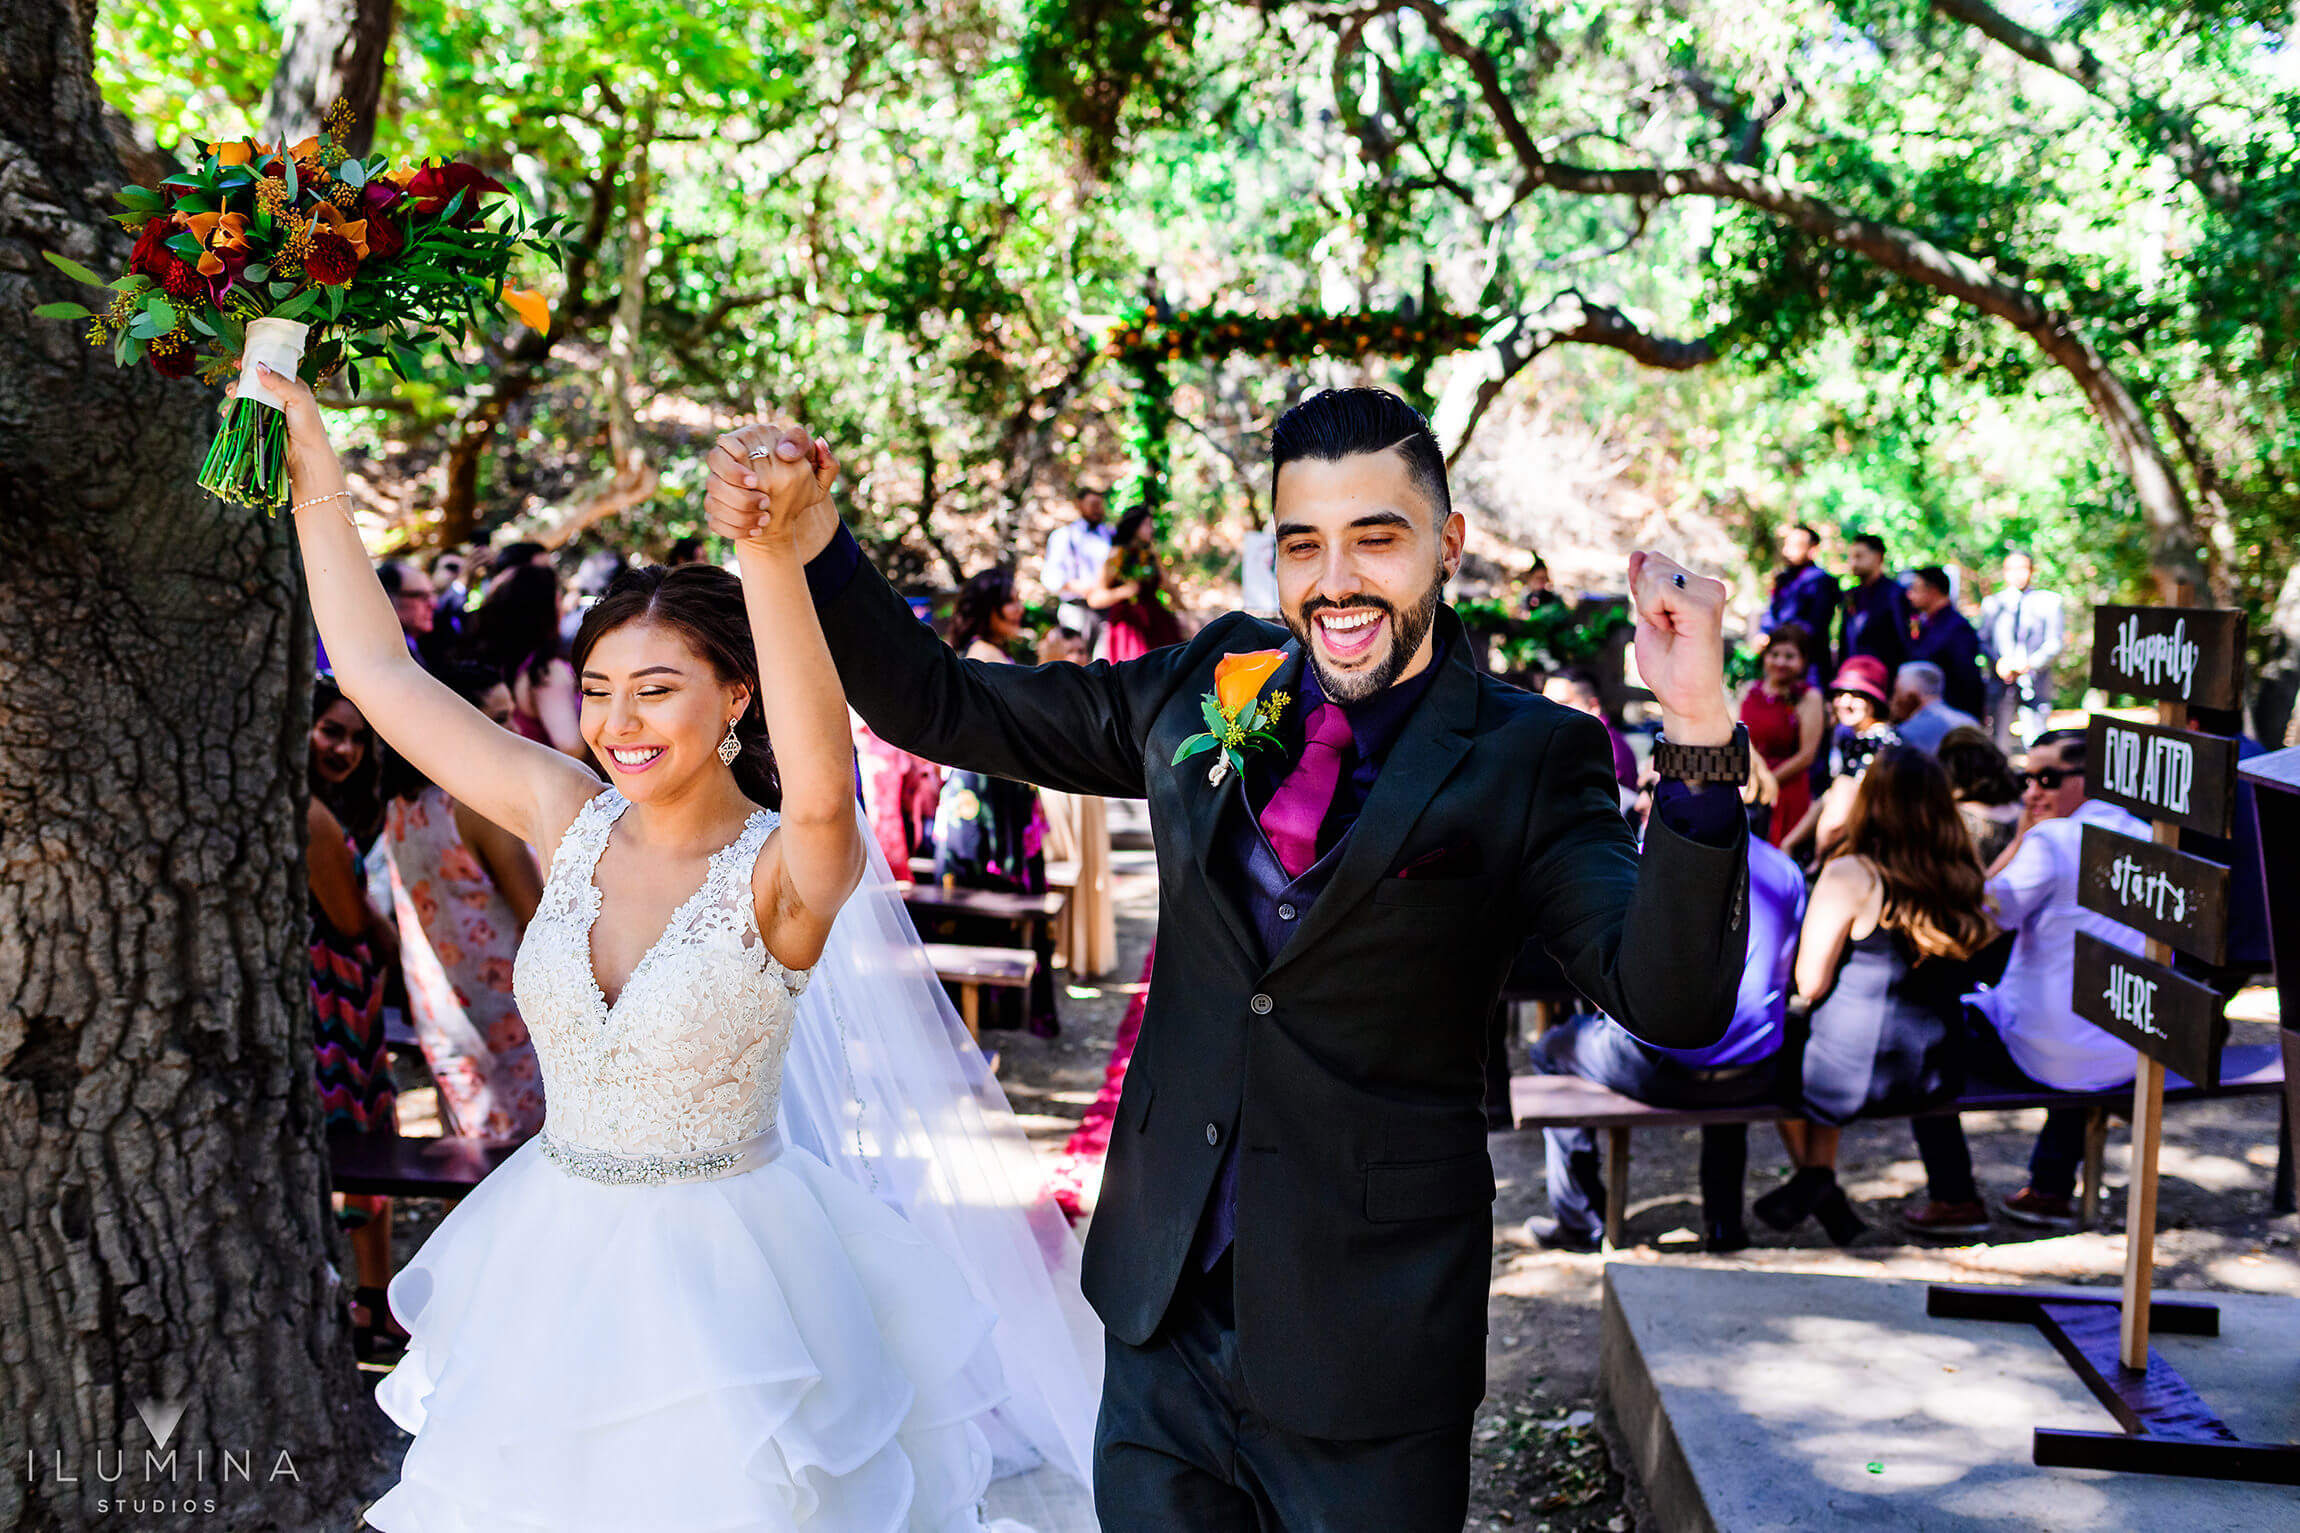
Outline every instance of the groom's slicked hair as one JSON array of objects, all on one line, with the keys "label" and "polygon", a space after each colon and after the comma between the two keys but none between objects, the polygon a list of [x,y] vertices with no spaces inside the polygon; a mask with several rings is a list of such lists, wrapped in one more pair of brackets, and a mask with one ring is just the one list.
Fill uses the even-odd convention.
[{"label": "groom's slicked hair", "polygon": [[1272,430],[1273,498],[1277,473],[1292,460],[1336,461],[1350,456],[1396,450],[1405,457],[1411,478],[1432,503],[1440,526],[1452,512],[1444,459],[1426,417],[1397,395],[1379,388],[1326,389],[1282,414]]}]

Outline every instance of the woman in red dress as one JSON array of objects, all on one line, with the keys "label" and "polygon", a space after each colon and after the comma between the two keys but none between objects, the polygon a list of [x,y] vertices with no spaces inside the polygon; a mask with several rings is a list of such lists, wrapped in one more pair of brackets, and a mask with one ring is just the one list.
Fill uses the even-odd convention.
[{"label": "woman in red dress", "polygon": [[1739,718],[1748,728],[1751,745],[1779,780],[1779,796],[1772,809],[1769,838],[1775,846],[1802,821],[1811,803],[1811,770],[1823,746],[1826,730],[1825,710],[1820,692],[1809,684],[1813,638],[1804,625],[1790,621],[1769,634],[1761,674],[1742,697]]},{"label": "woman in red dress", "polygon": [[1095,658],[1115,662],[1134,659],[1155,649],[1182,642],[1184,636],[1178,618],[1166,604],[1161,564],[1155,545],[1155,525],[1148,509],[1137,509],[1121,520],[1113,536],[1112,551],[1098,588],[1087,596],[1089,605],[1103,612],[1106,620]]}]

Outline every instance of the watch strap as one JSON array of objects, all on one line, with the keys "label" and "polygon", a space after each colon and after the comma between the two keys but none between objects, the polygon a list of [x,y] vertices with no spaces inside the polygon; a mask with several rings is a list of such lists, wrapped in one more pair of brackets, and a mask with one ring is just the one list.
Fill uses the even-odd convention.
[{"label": "watch strap", "polygon": [[1749,747],[1747,725],[1736,724],[1733,739],[1722,745],[1683,745],[1658,736],[1650,761],[1654,771],[1663,778],[1672,778],[1688,783],[1722,783],[1738,785],[1747,782],[1749,775]]}]

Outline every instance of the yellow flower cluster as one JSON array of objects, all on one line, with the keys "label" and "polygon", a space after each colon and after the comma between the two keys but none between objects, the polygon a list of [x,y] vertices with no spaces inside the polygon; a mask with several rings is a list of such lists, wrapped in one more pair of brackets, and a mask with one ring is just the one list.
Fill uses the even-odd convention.
[{"label": "yellow flower cluster", "polygon": [[257,182],[254,194],[258,209],[275,217],[284,216],[291,205],[284,179],[266,177]]}]

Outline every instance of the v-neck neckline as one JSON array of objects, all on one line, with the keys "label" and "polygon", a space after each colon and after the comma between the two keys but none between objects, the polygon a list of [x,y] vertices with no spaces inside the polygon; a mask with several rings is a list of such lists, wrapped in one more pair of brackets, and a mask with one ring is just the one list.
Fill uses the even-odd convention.
[{"label": "v-neck neckline", "polygon": [[599,836],[599,844],[584,870],[587,916],[580,931],[586,973],[594,1003],[596,1021],[603,1029],[669,937],[689,922],[696,907],[715,888],[721,860],[741,845],[763,810],[754,808],[733,839],[707,857],[704,874],[696,889],[676,906],[655,938],[635,962],[612,1001],[605,996],[596,965],[593,936],[603,909],[604,895],[596,881],[597,866],[611,843],[613,828],[631,802],[612,787],[606,791],[615,798]]}]

